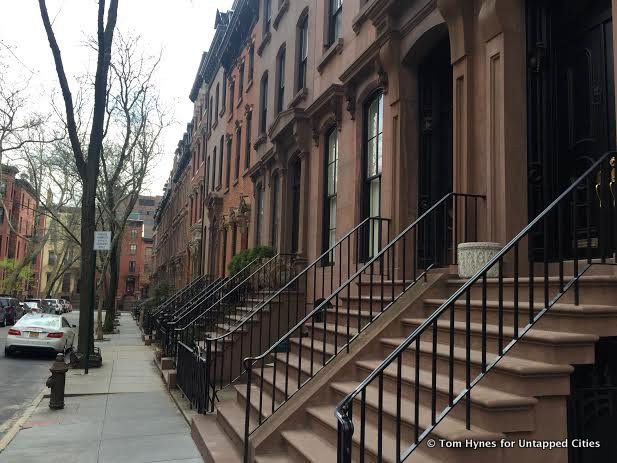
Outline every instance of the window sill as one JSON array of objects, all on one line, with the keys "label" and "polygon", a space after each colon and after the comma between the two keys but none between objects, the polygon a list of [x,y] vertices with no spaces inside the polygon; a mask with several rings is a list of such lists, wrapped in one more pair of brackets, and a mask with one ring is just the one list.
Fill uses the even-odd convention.
[{"label": "window sill", "polygon": [[237,176],[236,179],[233,181],[233,185],[234,187],[238,185],[239,181],[239,179]]},{"label": "window sill", "polygon": [[275,17],[273,22],[273,26],[275,30],[278,29],[278,26],[280,22],[289,8],[289,0],[284,0],[284,1],[281,5],[278,12]]},{"label": "window sill", "polygon": [[215,128],[216,130],[216,128],[218,124],[218,119],[214,121],[211,128],[211,133]]},{"label": "window sill", "polygon": [[248,93],[248,92],[253,85],[253,78],[249,79],[245,88],[245,92]]},{"label": "window sill", "polygon": [[236,107],[237,108],[239,108],[241,105],[243,101],[243,100],[242,96],[240,96],[237,102]]},{"label": "window sill", "polygon": [[230,191],[230,187],[228,186],[227,185],[223,193],[226,194]]},{"label": "window sill", "polygon": [[332,59],[335,54],[341,54],[343,49],[343,38],[340,38],[332,44],[325,52],[321,58],[317,66],[317,71],[321,74],[328,62]]},{"label": "window sill", "polygon": [[230,110],[227,120],[229,123],[233,118],[234,112],[232,111],[234,110]]},{"label": "window sill", "polygon": [[220,185],[217,185],[216,190],[217,192],[221,190],[222,189],[222,185],[218,184]]},{"label": "window sill", "polygon": [[242,176],[243,178],[247,176],[248,175],[250,170],[249,168],[245,168],[245,169],[242,174]]},{"label": "window sill", "polygon": [[288,107],[291,108],[295,107],[300,103],[305,100],[308,94],[308,89],[304,86],[302,89],[298,91],[290,103]]},{"label": "window sill", "polygon": [[221,111],[219,113],[219,117],[221,117],[225,114],[226,108],[224,105],[221,109]]},{"label": "window sill", "polygon": [[263,37],[261,42],[257,49],[257,53],[260,57],[262,55],[263,51],[270,41],[271,39],[271,33],[269,30]]}]

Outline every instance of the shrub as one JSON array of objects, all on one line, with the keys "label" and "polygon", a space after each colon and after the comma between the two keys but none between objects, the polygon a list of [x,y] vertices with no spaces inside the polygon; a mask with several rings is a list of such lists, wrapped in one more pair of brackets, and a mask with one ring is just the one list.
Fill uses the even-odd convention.
[{"label": "shrub", "polygon": [[244,250],[233,257],[228,265],[229,276],[233,276],[254,260],[259,259],[272,258],[275,254],[274,249],[268,246],[258,246],[253,248]]}]

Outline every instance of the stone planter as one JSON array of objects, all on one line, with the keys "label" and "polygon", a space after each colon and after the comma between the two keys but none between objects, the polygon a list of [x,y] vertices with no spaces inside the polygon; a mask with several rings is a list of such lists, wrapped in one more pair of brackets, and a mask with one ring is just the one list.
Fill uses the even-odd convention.
[{"label": "stone planter", "polygon": [[[502,249],[502,244],[491,242],[468,242],[459,244],[457,249],[458,257],[458,273],[460,278],[469,278],[476,274],[481,268]],[[496,263],[487,273],[487,277],[498,277],[498,266]]]}]

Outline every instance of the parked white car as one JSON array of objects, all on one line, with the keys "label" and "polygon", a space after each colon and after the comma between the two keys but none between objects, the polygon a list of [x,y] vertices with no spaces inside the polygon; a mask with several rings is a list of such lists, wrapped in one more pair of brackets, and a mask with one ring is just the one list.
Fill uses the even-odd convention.
[{"label": "parked white car", "polygon": [[65,317],[59,315],[36,313],[25,314],[12,328],[9,328],[5,346],[5,355],[9,356],[18,351],[43,351],[59,353],[65,352],[73,347],[75,339],[75,326],[70,324]]},{"label": "parked white car", "polygon": [[55,313],[56,314],[60,315],[64,313],[64,307],[60,299],[44,299],[45,302],[52,308]]}]

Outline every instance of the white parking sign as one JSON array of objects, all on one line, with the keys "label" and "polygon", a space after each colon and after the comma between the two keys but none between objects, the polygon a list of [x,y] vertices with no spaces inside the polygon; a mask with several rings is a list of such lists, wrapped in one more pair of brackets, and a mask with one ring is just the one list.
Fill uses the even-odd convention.
[{"label": "white parking sign", "polygon": [[94,231],[94,251],[107,251],[111,249],[111,231]]}]

